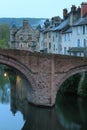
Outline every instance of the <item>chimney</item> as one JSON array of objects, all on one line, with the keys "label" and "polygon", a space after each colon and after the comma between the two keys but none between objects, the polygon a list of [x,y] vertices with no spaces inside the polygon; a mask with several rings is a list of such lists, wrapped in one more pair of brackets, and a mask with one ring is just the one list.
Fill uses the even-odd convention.
[{"label": "chimney", "polygon": [[80,6],[78,6],[77,11],[80,15],[81,12],[81,10]]},{"label": "chimney", "polygon": [[74,5],[72,5],[71,10],[72,13],[75,13],[76,11],[76,6]]},{"label": "chimney", "polygon": [[63,19],[66,19],[68,16],[68,12],[66,8],[64,9],[63,10]]},{"label": "chimney", "polygon": [[82,2],[81,7],[81,17],[85,17],[84,16],[87,12],[87,2]]},{"label": "chimney", "polygon": [[81,10],[79,6],[78,8],[74,5],[72,5],[70,15],[69,13],[70,19],[70,25],[71,25],[81,17]]}]

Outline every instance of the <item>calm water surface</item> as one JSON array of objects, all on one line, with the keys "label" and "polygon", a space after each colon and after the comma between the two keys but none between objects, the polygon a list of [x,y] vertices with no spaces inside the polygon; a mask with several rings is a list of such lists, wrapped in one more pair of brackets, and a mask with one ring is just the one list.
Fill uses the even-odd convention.
[{"label": "calm water surface", "polygon": [[55,107],[51,108],[42,108],[33,106],[29,104],[26,98],[26,93],[27,91],[24,80],[24,79],[19,78],[22,80],[19,80],[18,84],[14,85],[16,84],[8,82],[5,83],[5,80],[3,87],[0,85],[0,126],[0,130],[87,130],[87,99],[82,99],[82,98],[70,95],[64,95],[58,94],[56,103]]}]

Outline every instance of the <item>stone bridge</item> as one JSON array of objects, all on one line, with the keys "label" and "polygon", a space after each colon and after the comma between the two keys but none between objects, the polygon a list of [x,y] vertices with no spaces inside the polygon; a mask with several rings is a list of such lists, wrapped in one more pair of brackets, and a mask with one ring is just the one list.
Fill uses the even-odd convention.
[{"label": "stone bridge", "polygon": [[46,54],[42,53],[38,53],[34,52],[34,53],[28,51],[20,50],[4,49],[0,49],[0,63],[4,64],[18,70],[19,71],[25,76],[31,86],[32,89],[27,96],[29,102],[30,102],[36,105],[49,106],[53,106],[55,103],[57,93],[62,84],[66,79],[75,74],[80,72],[87,71],[87,58],[83,57],[77,57],[61,55]]}]

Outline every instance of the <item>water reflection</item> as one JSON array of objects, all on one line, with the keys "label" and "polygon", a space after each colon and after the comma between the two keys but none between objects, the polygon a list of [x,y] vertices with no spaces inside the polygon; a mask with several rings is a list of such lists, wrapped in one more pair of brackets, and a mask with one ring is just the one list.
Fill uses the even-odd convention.
[{"label": "water reflection", "polygon": [[[77,98],[76,96],[72,95],[63,95],[59,94],[58,93],[55,107],[51,108],[48,108],[36,107],[32,105],[30,105],[27,99],[27,95],[28,91],[31,91],[31,89],[29,89],[29,85],[26,79],[19,74],[16,75],[15,78],[12,78],[12,73],[11,75],[9,83],[8,81],[7,83],[5,79],[3,85],[4,87],[0,87],[0,115],[4,115],[0,117],[0,129],[3,130],[7,129],[10,130],[87,130],[87,124],[86,126],[87,118],[87,99],[85,98],[83,99],[79,97]],[[4,126],[4,122],[6,122],[6,126]],[[0,85],[1,86],[1,82]]]},{"label": "water reflection", "polygon": [[87,116],[86,112],[87,108],[87,99],[83,99],[74,95],[64,95],[58,94],[56,103],[55,107],[50,109],[51,108],[42,108],[33,106],[29,104],[25,95],[27,94],[22,93],[24,92],[26,93],[27,90],[26,87],[25,88],[22,81],[22,85],[18,85],[21,87],[14,87],[14,89],[17,89],[11,92],[11,98],[12,100],[11,109],[13,113],[17,111],[19,111],[23,114],[23,118],[25,121],[24,125],[22,129],[23,130],[35,130],[33,129],[40,130],[49,130],[47,129],[54,130],[58,130],[56,129],[63,130],[87,130],[87,124],[86,126]]},{"label": "water reflection", "polygon": [[8,78],[6,73],[4,71],[3,66],[0,65],[0,102],[4,103],[8,103],[10,98],[9,93],[10,93],[10,89],[9,78]]},{"label": "water reflection", "polygon": [[[14,87],[14,91],[11,91],[11,110],[14,114],[18,111],[19,111],[23,114],[23,118],[25,122],[23,128],[20,130],[29,130],[27,129],[32,130],[57,130],[55,129],[60,128],[60,130],[64,130],[61,124],[59,123],[58,122],[55,110],[55,108],[46,108],[36,107],[32,105],[29,104],[26,97],[24,95],[19,96],[21,92],[23,94],[24,88],[22,88],[23,86],[22,84],[21,88],[19,87]],[[13,90],[12,88],[11,90]],[[26,90],[26,87],[25,88]]]},{"label": "water reflection", "polygon": [[14,116],[10,110],[11,109],[10,105],[10,101],[11,97],[10,98],[11,90],[11,86],[9,78],[5,75],[4,76],[4,71],[1,71],[0,76],[0,116],[1,114],[0,119],[0,130],[7,130],[5,129],[12,130],[17,130],[21,129],[24,123],[22,116],[22,114],[18,111],[15,116]]},{"label": "water reflection", "polygon": [[10,84],[8,83],[7,85],[6,83],[3,89],[0,89],[0,102],[6,104],[4,103],[9,103],[10,99]]},{"label": "water reflection", "polygon": [[86,99],[79,97],[78,97],[74,95],[65,95],[67,94],[63,95],[59,94],[58,97],[57,101],[56,110],[58,116],[57,116],[59,121],[64,128],[68,130],[87,130],[87,111],[86,113],[87,107],[87,99],[85,98]]}]

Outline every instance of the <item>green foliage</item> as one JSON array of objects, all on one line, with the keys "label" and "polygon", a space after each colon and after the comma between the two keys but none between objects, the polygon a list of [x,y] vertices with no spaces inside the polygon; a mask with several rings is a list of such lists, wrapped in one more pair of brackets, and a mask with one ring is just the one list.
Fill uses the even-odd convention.
[{"label": "green foliage", "polygon": [[8,43],[7,45],[5,40],[0,40],[0,48],[8,48]]},{"label": "green foliage", "polygon": [[0,48],[8,48],[9,47],[8,43],[10,38],[10,29],[8,25],[6,24],[2,24],[4,25],[0,25]]},{"label": "green foliage", "polygon": [[85,73],[84,79],[83,77],[82,83],[81,81],[78,87],[78,93],[77,91],[78,95],[86,97],[84,96],[87,96],[87,73],[83,72]]},{"label": "green foliage", "polygon": [[77,74],[72,76],[69,78],[61,85],[60,90],[61,93],[73,93],[83,97],[86,97],[87,95],[87,73],[84,72],[84,73]]},{"label": "green foliage", "polygon": [[77,75],[74,75],[69,78],[64,82],[60,88],[60,92],[65,93],[72,92],[70,93],[75,93],[76,95],[78,86],[80,79],[81,75],[79,74],[75,74]]}]

